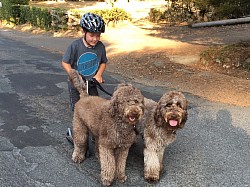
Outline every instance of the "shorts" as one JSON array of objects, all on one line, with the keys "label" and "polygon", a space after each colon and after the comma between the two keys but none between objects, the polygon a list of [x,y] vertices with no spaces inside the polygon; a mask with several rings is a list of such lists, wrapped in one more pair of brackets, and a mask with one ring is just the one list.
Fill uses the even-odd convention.
[{"label": "shorts", "polygon": [[[70,110],[73,111],[74,111],[74,108],[76,103],[80,98],[80,94],[76,88],[75,88],[71,82],[71,81],[68,80],[68,86],[70,101]],[[89,95],[94,96],[99,96],[97,88],[96,83],[92,81],[88,81],[88,91]]]}]

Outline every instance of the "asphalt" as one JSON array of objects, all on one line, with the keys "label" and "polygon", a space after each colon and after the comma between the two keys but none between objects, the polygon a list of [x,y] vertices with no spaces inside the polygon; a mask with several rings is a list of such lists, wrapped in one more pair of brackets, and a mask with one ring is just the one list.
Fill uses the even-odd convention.
[{"label": "asphalt", "polygon": [[[36,187],[101,186],[99,175],[99,164],[93,153],[93,149],[90,150],[90,156],[81,164],[72,163],[71,156],[73,149],[72,145],[68,143],[65,137],[66,131],[70,125],[72,117],[68,110],[68,96],[65,73],[60,66],[60,61],[62,54],[73,38],[51,38],[50,36],[32,35],[28,33],[20,33],[16,31],[0,29],[0,74],[0,159],[0,187],[7,187],[32,186]],[[216,102],[212,102],[188,93],[184,93],[189,102],[188,119],[185,127],[177,133],[177,140],[167,148],[164,159],[165,171],[157,184],[150,184],[143,180],[143,146],[140,137],[137,144],[132,147],[128,158],[126,170],[129,179],[123,184],[115,182],[112,186],[126,186],[191,187],[195,186],[200,187],[229,187],[250,186],[250,117],[250,107],[233,106]],[[152,87],[133,82],[136,87],[140,88],[146,97],[158,100],[164,92],[170,89],[165,87]],[[110,93],[120,81],[130,81],[118,75],[105,73],[106,82],[104,86]],[[102,97],[109,97],[103,93]]]}]

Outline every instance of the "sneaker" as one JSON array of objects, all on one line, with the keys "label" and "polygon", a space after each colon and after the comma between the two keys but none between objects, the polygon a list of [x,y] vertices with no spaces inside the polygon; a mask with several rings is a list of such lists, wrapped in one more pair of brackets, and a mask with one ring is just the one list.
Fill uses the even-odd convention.
[{"label": "sneaker", "polygon": [[71,130],[72,129],[68,128],[66,136],[66,138],[70,143],[74,144]]}]

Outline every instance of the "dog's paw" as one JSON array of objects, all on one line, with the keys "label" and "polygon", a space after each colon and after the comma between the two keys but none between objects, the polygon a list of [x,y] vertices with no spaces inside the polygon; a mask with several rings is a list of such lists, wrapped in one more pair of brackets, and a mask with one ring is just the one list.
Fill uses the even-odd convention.
[{"label": "dog's paw", "polygon": [[73,152],[72,159],[75,163],[81,163],[85,158],[84,154],[79,154],[75,152]]},{"label": "dog's paw", "polygon": [[127,176],[125,174],[124,176],[120,176],[119,175],[118,180],[120,183],[124,183],[127,179]]},{"label": "dog's paw", "polygon": [[110,186],[112,182],[112,181],[106,179],[102,179],[102,182],[104,186]]},{"label": "dog's paw", "polygon": [[144,177],[147,182],[151,183],[155,183],[159,181],[159,175],[145,175]]}]

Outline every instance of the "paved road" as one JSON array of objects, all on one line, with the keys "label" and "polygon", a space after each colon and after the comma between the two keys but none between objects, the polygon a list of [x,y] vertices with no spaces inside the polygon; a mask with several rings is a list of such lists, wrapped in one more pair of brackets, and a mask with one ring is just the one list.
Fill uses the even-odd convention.
[{"label": "paved road", "polygon": [[[90,156],[81,164],[76,164],[71,161],[72,147],[65,138],[65,133],[71,122],[71,116],[68,105],[68,95],[66,81],[67,77],[60,66],[61,55],[60,51],[65,50],[70,41],[69,39],[51,38],[36,36],[25,36],[8,38],[10,31],[0,30],[0,142],[0,187],[18,187],[22,186],[33,187],[38,187],[101,186],[99,175],[99,164],[93,153],[93,144],[91,148]],[[143,146],[140,138],[137,144],[132,147],[129,155],[126,168],[128,179],[124,185],[115,182],[112,186],[142,186],[173,187],[188,186],[207,187],[243,187],[250,186],[250,107],[237,107],[208,101],[188,93],[184,93],[189,101],[189,117],[185,127],[177,133],[177,140],[166,149],[165,160],[165,171],[158,184],[149,184],[143,180]],[[134,83],[136,87],[140,88],[145,96],[157,101],[163,93],[172,88],[150,87]],[[114,74],[105,74],[106,82],[104,86],[108,91],[112,92],[115,86],[124,79]],[[101,95],[108,98],[106,94]]]}]

